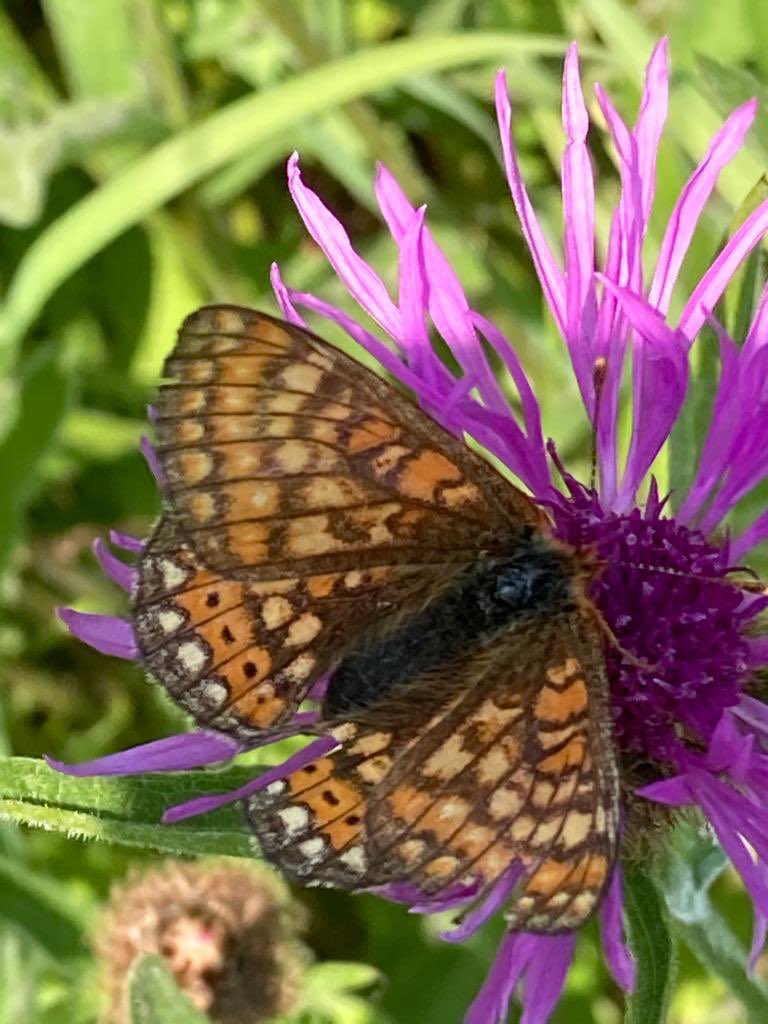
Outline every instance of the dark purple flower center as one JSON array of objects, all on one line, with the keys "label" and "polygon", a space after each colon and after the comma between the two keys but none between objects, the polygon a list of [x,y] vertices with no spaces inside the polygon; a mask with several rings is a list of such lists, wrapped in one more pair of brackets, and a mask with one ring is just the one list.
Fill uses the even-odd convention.
[{"label": "dark purple flower center", "polygon": [[603,511],[596,493],[569,477],[565,478],[571,495],[554,499],[550,506],[559,538],[578,548],[593,548],[604,567],[593,583],[593,598],[620,645],[644,664],[632,663],[614,644],[608,647],[608,666],[617,741],[623,752],[683,770],[700,762],[723,710],[738,702],[747,674],[748,643],[743,628],[755,615],[756,604],[728,576],[729,567],[725,550],[708,542],[702,534],[661,515],[665,503],[652,496],[643,510],[636,508],[626,515]]}]

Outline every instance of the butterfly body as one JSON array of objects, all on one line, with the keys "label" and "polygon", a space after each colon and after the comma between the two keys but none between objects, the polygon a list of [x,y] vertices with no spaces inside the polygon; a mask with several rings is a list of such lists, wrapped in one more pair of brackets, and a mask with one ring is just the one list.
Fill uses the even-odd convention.
[{"label": "butterfly body", "polygon": [[324,712],[331,717],[362,709],[383,699],[396,696],[426,673],[450,673],[463,656],[504,641],[504,634],[537,615],[555,616],[563,612],[575,610],[578,602],[565,556],[539,537],[522,540],[513,554],[506,558],[481,559],[467,570],[451,578],[443,593],[434,597],[421,611],[406,617],[388,630],[364,639],[364,646],[350,653],[335,669],[323,705]]},{"label": "butterfly body", "polygon": [[295,881],[358,890],[397,884],[438,900],[459,889],[481,899],[513,869],[521,874],[506,913],[512,927],[551,933],[578,926],[592,913],[611,875],[618,833],[618,779],[611,733],[603,637],[589,594],[589,558],[553,540],[545,514],[476,453],[433,421],[396,388],[307,331],[249,310],[221,305],[202,309],[184,323],[156,403],[157,452],[162,472],[166,509],[142,555],[133,611],[136,636],[146,666],[202,727],[217,729],[248,743],[278,735],[323,676],[331,675],[316,731],[335,737],[337,749],[249,798],[246,814],[264,854]]}]

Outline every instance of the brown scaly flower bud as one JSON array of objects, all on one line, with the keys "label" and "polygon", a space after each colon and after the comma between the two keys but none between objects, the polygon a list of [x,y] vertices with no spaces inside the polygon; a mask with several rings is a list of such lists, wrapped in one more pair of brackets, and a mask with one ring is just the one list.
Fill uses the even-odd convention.
[{"label": "brown scaly flower bud", "polygon": [[298,978],[307,957],[296,935],[304,919],[300,909],[289,905],[277,882],[263,868],[220,861],[193,863],[170,861],[144,872],[133,872],[126,881],[113,887],[95,949],[104,967],[107,1007],[104,1019],[109,1024],[129,1024],[128,993],[132,967],[146,952],[163,955],[181,988],[195,1006],[208,1013],[214,1024],[254,1024],[288,1011],[295,1001]]}]

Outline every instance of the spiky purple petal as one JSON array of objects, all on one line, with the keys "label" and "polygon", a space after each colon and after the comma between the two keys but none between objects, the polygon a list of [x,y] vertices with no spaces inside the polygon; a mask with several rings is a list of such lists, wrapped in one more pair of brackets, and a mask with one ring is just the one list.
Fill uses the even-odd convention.
[{"label": "spiky purple petal", "polygon": [[606,962],[616,983],[627,993],[634,991],[635,983],[635,962],[624,938],[623,923],[622,883],[621,869],[617,866],[614,870],[608,889],[601,904],[599,914],[601,938]]},{"label": "spiky purple petal", "polygon": [[57,616],[67,627],[72,634],[85,643],[102,653],[128,660],[135,660],[138,656],[138,650],[132,626],[128,621],[118,617],[79,612],[73,609],[61,607],[57,609]]},{"label": "spiky purple petal", "polygon": [[230,737],[210,731],[198,731],[176,735],[137,746],[125,751],[75,764],[68,764],[45,755],[45,759],[51,768],[71,776],[81,777],[141,774],[147,772],[182,771],[230,760],[240,750],[240,745]]},{"label": "spiky purple petal", "polygon": [[441,938],[445,941],[455,943],[463,942],[470,937],[494,914],[506,903],[524,872],[523,866],[517,860],[507,869],[493,885],[481,903],[466,914],[460,924],[449,930],[439,933]]},{"label": "spiky purple petal", "polygon": [[551,936],[507,932],[502,941],[495,960],[478,995],[471,1005],[464,1019],[464,1024],[502,1024],[506,1021],[510,1001],[522,978],[524,982],[523,1013],[521,1024],[545,1024],[560,997],[573,956],[575,937],[574,933]]},{"label": "spiky purple petal", "polygon": [[324,736],[313,741],[301,750],[287,759],[279,765],[269,769],[237,789],[227,792],[199,797],[171,807],[166,810],[162,819],[164,823],[171,823],[209,812],[225,805],[245,799],[274,782],[279,781],[292,772],[297,771],[312,761],[323,756],[339,744],[332,737]]},{"label": "spiky purple petal", "polygon": [[116,557],[106,546],[101,539],[97,538],[93,543],[92,548],[93,552],[105,574],[124,590],[129,592],[134,589],[138,579],[138,572],[134,567],[126,564]]}]

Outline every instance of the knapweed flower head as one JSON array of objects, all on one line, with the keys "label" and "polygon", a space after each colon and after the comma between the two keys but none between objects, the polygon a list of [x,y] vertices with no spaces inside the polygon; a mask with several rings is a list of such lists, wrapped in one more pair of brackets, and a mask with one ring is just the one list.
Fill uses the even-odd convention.
[{"label": "knapweed flower head", "polygon": [[170,861],[146,871],[133,873],[126,881],[114,887],[95,943],[103,971],[107,1002],[106,1019],[112,1024],[127,1024],[130,1020],[130,974],[144,955],[155,954],[164,957],[181,989],[196,1008],[206,1012],[214,1024],[256,1024],[288,1011],[295,1002],[298,978],[305,958],[296,938],[298,907],[290,911],[273,878],[253,865],[208,861],[194,864]]},{"label": "knapweed flower head", "polygon": [[[375,333],[323,298],[292,289],[273,267],[273,286],[285,320],[302,326],[305,311],[338,326],[416,396],[424,409],[454,435],[474,438],[522,482],[550,516],[556,538],[592,552],[602,567],[591,594],[613,639],[606,647],[614,732],[628,810],[634,802],[696,807],[711,825],[753,897],[756,919],[753,959],[762,947],[768,915],[768,709],[753,695],[753,676],[768,660],[768,642],[759,635],[759,616],[768,603],[763,595],[736,582],[733,572],[768,535],[768,513],[733,538],[716,535],[733,509],[768,473],[768,397],[764,364],[768,345],[768,289],[741,348],[714,321],[713,309],[736,270],[768,229],[768,202],[749,215],[694,288],[675,323],[667,315],[683,261],[721,170],[736,156],[756,113],[754,101],[737,108],[721,127],[675,203],[652,274],[646,271],[644,243],[654,199],[656,157],[667,111],[668,77],[666,41],[650,57],[638,120],[629,128],[599,86],[596,97],[618,158],[621,191],[598,259],[593,171],[587,144],[589,122],[574,46],[565,59],[562,111],[566,144],[562,162],[563,252],[556,255],[545,236],[523,184],[513,141],[512,113],[503,72],[497,79],[496,105],[511,196],[551,315],[567,349],[583,404],[595,435],[597,483],[576,480],[546,437],[535,389],[512,346],[492,322],[472,308],[457,277],[426,225],[424,208],[415,209],[387,168],[378,168],[375,193],[398,255],[398,294],[394,298],[373,268],[356,252],[343,226],[302,179],[298,155],[288,161],[288,185],[300,216],[349,293],[382,333]],[[502,1022],[514,993],[524,1001],[524,1024],[544,1024],[560,997],[577,936],[508,932],[466,1024]],[[685,494],[662,495],[650,473],[680,414],[689,389],[689,352],[706,324],[720,340],[721,376],[693,483]],[[79,774],[182,769],[230,758],[240,748],[229,736],[204,730],[64,769]],[[462,907],[462,922],[443,938],[461,942],[504,906],[522,877],[516,862],[488,893],[462,889],[431,898],[403,881],[381,893],[424,913]],[[231,795],[205,796],[167,812],[169,821],[253,795],[333,749],[337,740],[325,734]],[[600,919],[607,964],[625,991],[633,986],[633,961],[624,942],[621,878],[617,867],[602,900]],[[108,654],[136,658],[137,648],[130,623],[65,610],[61,615],[75,635]],[[137,573],[98,543],[96,553],[108,573],[129,590]],[[631,377],[631,428],[628,445],[619,442],[623,378]],[[317,731],[319,712],[302,709],[278,735]],[[460,373],[453,374],[437,354],[430,335],[440,336],[455,358]],[[493,349],[505,369],[503,383],[494,374],[485,349]],[[138,552],[142,542],[113,534],[116,544]]]}]

